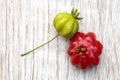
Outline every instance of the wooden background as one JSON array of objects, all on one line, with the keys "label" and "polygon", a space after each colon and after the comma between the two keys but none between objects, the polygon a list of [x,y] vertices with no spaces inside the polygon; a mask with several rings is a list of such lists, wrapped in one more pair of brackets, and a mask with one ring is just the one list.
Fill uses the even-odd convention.
[{"label": "wooden background", "polygon": [[[120,0],[0,0],[0,80],[120,80],[120,41]],[[79,31],[86,32],[93,32],[97,35],[97,39],[98,39],[103,43],[104,47],[103,53],[100,58],[101,58],[101,60],[99,66],[95,68],[89,68],[88,70],[84,71],[81,70],[70,64],[68,54],[67,56],[66,51],[68,47],[68,40],[59,36],[54,41],[38,50],[35,51],[29,55],[25,56],[26,57],[21,57],[20,54],[37,46],[50,39],[57,34],[52,24],[53,19],[57,13],[62,12],[60,11],[70,12],[73,7],[78,8],[79,12],[80,10],[81,15],[84,19],[81,21],[79,21],[80,26]]]}]

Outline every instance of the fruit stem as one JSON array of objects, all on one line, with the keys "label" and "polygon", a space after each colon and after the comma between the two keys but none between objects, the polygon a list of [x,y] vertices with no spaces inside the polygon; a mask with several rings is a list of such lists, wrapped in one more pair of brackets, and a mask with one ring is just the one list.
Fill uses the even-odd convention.
[{"label": "fruit stem", "polygon": [[46,42],[39,46],[33,49],[26,52],[20,55],[23,56],[24,56],[40,48],[49,43],[59,36],[59,34],[56,35],[56,36]]}]

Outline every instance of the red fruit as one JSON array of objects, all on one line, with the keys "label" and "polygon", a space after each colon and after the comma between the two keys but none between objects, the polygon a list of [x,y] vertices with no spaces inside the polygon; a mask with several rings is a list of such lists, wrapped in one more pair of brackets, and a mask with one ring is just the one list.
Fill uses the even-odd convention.
[{"label": "red fruit", "polygon": [[69,43],[70,47],[73,47],[77,45],[78,44],[80,44],[81,40],[85,37],[84,33],[80,32],[78,34],[78,32],[74,35],[76,36],[72,36],[74,37],[70,39]]},{"label": "red fruit", "polygon": [[74,65],[79,65],[80,59],[79,54],[76,54],[72,56],[71,59],[71,63]]},{"label": "red fruit", "polygon": [[85,56],[81,56],[81,59],[79,64],[80,68],[84,70],[87,69],[87,68],[89,64],[89,58],[88,58],[84,55]]},{"label": "red fruit", "polygon": [[94,33],[90,32],[86,34],[81,32],[77,32],[69,41],[69,47],[67,52],[68,54],[71,58],[71,62],[73,65],[77,65],[80,66],[81,69],[87,69],[88,66],[97,66],[99,63],[99,57],[102,52],[103,48],[103,46],[97,39],[96,41],[96,37]]},{"label": "red fruit", "polygon": [[90,57],[90,65],[93,66],[97,66],[99,63],[99,57],[97,56],[98,57],[94,56],[92,57]]}]

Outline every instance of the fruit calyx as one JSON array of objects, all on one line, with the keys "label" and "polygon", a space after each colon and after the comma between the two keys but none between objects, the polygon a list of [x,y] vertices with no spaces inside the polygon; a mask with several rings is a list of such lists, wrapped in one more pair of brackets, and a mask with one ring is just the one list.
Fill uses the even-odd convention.
[{"label": "fruit calyx", "polygon": [[78,20],[82,20],[83,18],[78,16],[81,14],[78,12],[78,9],[74,9],[74,7],[71,12],[71,14],[74,18]]},{"label": "fruit calyx", "polygon": [[84,56],[82,55],[88,50],[82,45],[80,45],[80,54],[79,52],[80,56]]},{"label": "fruit calyx", "polygon": [[80,45],[79,48],[73,50],[73,52],[78,53],[76,54],[80,54],[80,56],[83,56],[84,54],[87,50],[85,47],[86,46]]}]

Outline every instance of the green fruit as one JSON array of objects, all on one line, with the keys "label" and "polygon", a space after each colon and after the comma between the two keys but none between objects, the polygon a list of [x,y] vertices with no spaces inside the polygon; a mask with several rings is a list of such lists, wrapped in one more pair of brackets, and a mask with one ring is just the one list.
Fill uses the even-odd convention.
[{"label": "green fruit", "polygon": [[60,35],[66,38],[70,38],[73,37],[74,34],[78,31],[78,27],[79,25],[77,20],[81,20],[83,18],[79,17],[77,16],[79,16],[79,12],[76,11],[78,10],[73,8],[71,12],[71,14],[67,13],[61,13],[57,14],[55,18],[54,19],[53,23],[55,28],[58,33],[56,36],[44,43],[43,44],[36,47],[31,50],[28,51],[20,55],[23,56],[24,56],[40,48],[49,43],[59,36]]},{"label": "green fruit", "polygon": [[55,18],[54,19],[53,24],[55,28],[58,33],[59,34],[64,37],[66,38],[70,38],[73,37],[73,36],[78,30],[79,25],[77,20],[83,19],[77,16],[79,16],[79,12],[78,14],[77,9],[74,10],[73,8],[71,14],[67,13],[66,12],[57,14]]}]

